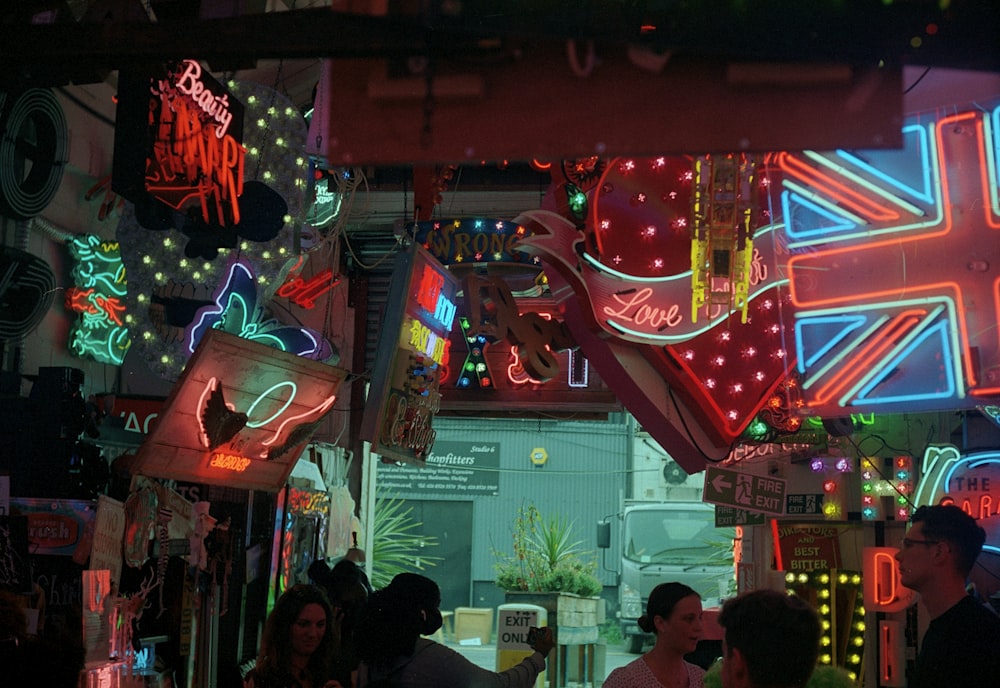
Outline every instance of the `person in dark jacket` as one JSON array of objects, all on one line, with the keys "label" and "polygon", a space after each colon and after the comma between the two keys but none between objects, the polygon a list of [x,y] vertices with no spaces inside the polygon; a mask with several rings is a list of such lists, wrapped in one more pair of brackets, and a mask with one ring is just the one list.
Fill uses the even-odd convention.
[{"label": "person in dark jacket", "polygon": [[356,634],[360,663],[355,688],[532,688],[539,673],[545,669],[547,656],[554,645],[552,629],[540,628],[531,647],[535,651],[517,665],[503,672],[494,672],[481,668],[450,648],[427,638],[441,627],[440,590],[435,582],[418,574],[402,573],[394,577],[390,584],[372,595]]},{"label": "person in dark jacket", "polygon": [[930,623],[920,643],[915,667],[909,682],[910,688],[983,688],[1000,686],[1000,617],[968,593],[967,585],[970,573],[985,544],[985,532],[970,515],[954,504],[919,507],[911,516],[911,524],[896,555],[902,584],[918,592],[930,618]]}]

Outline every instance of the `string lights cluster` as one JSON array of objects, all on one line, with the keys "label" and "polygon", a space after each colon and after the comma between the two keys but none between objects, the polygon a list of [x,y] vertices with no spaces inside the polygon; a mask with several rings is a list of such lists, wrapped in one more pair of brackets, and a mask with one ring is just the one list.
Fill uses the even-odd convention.
[{"label": "string lights cluster", "polygon": [[854,469],[853,459],[842,456],[818,456],[812,458],[809,463],[810,470],[814,473],[823,474],[822,488],[823,492],[823,501],[822,510],[824,517],[830,520],[842,520],[845,511],[843,483],[845,474],[852,473]]},{"label": "string lights cluster", "polygon": [[209,303],[216,286],[224,278],[229,256],[234,252],[252,263],[263,301],[269,301],[280,284],[285,270],[297,256],[294,250],[295,235],[304,217],[309,170],[309,164],[305,154],[306,126],[302,115],[287,98],[266,86],[249,82],[230,81],[226,87],[245,107],[242,143],[246,150],[245,181],[261,181],[283,198],[287,206],[282,226],[275,238],[264,243],[242,239],[235,249],[221,249],[217,258],[211,261],[184,256],[186,237],[175,229],[162,232],[148,231],[138,222],[133,204],[126,204],[117,231],[122,250],[122,259],[129,277],[126,322],[132,334],[133,345],[153,372],[169,381],[178,378],[187,360],[183,350],[183,323],[177,322],[173,311],[162,305],[163,300]]},{"label": "string lights cluster", "polygon": [[914,475],[911,457],[903,455],[885,460],[889,475],[879,469],[877,463],[883,459],[875,457],[862,457],[861,462],[861,511],[863,520],[870,521],[886,520],[888,515],[883,505],[884,500],[892,504],[894,520],[905,522],[909,520],[911,509],[911,496],[914,485]]},{"label": "string lights cluster", "polygon": [[841,666],[848,672],[852,680],[857,680],[861,673],[864,656],[865,612],[861,573],[841,570],[817,570],[807,573],[785,573],[786,586],[793,591],[797,588],[803,593],[815,599],[814,605],[820,617],[822,631],[819,664]]}]

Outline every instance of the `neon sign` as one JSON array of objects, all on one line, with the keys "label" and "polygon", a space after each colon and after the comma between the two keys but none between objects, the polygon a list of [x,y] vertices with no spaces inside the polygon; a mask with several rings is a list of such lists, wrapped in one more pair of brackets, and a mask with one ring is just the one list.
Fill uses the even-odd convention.
[{"label": "neon sign", "polygon": [[995,133],[998,107],[960,112],[940,118],[910,118],[904,126],[904,148],[900,151],[882,151],[782,154],[776,157],[783,174],[782,204],[790,247],[805,249],[788,259],[792,298],[796,309],[796,345],[809,407],[819,411],[848,407],[928,409],[974,406],[983,397],[1000,393],[1000,381],[993,372],[1000,363],[1000,340],[993,326],[1000,312],[1000,301],[989,265],[997,260],[998,207]]},{"label": "neon sign", "polygon": [[65,296],[66,307],[80,316],[71,329],[68,348],[80,357],[89,357],[100,362],[120,365],[131,344],[131,340],[125,320],[125,305],[123,300],[127,290],[127,283],[118,242],[104,240],[94,235],[76,235],[66,242],[70,253],[77,262],[72,272],[74,286],[67,289]]},{"label": "neon sign", "polygon": [[544,382],[553,378],[559,373],[559,367],[555,352],[573,348],[575,344],[563,322],[547,318],[536,312],[520,313],[508,286],[499,278],[481,277],[470,273],[463,279],[463,289],[469,313],[468,320],[470,333],[481,333],[494,340],[507,339],[518,348],[518,359],[527,374],[534,380]]},{"label": "neon sign", "polygon": [[218,468],[235,472],[240,473],[244,472],[250,464],[251,460],[241,456],[237,455],[221,453],[216,453],[212,455],[209,465],[214,468]]},{"label": "neon sign", "polygon": [[864,547],[863,552],[864,592],[864,605],[869,612],[898,612],[910,605],[915,598],[915,591],[900,585],[898,563],[895,558],[898,549],[893,547]]},{"label": "neon sign", "polygon": [[333,273],[332,269],[328,268],[307,279],[297,276],[292,277],[281,286],[277,291],[278,296],[287,298],[301,308],[310,309],[315,308],[317,299],[331,290],[341,282],[341,276]]},{"label": "neon sign", "polygon": [[400,253],[387,301],[389,305],[380,339],[370,395],[363,418],[361,434],[372,443],[372,451],[397,460],[418,463],[424,462],[437,434],[432,427],[433,416],[440,410],[440,382],[447,365],[450,345],[449,336],[456,314],[457,280],[418,244],[414,243],[408,253]]},{"label": "neon sign", "polygon": [[150,117],[155,129],[153,152],[146,165],[146,190],[156,198],[179,210],[192,203],[199,204],[204,222],[216,221],[221,224],[240,224],[240,211],[237,199],[243,193],[245,149],[233,134],[228,133],[238,112],[236,134],[240,136],[242,128],[242,107],[234,98],[231,104],[228,92],[209,75],[203,74],[201,66],[194,60],[185,60],[168,71],[168,77],[151,85]]},{"label": "neon sign", "polygon": [[136,455],[137,470],[150,477],[269,490],[281,488],[302,451],[334,403],[338,389],[347,374],[343,370],[229,334],[219,329],[208,329]]},{"label": "neon sign", "polygon": [[455,265],[465,263],[516,263],[524,265],[532,265],[526,255],[516,250],[519,242],[531,233],[524,226],[504,220],[480,218],[461,218],[448,221],[427,221],[414,223],[406,229],[417,241],[444,265]]},{"label": "neon sign", "polygon": [[334,355],[333,345],[319,333],[309,328],[282,324],[265,316],[264,304],[259,301],[258,286],[253,267],[249,261],[234,258],[229,264],[224,278],[219,284],[213,296],[213,303],[199,309],[185,331],[185,349],[188,354],[193,353],[206,332],[211,329],[223,329],[240,337],[260,342],[277,349],[315,360],[327,360]]},{"label": "neon sign", "polygon": [[[608,337],[630,344],[669,382],[670,394],[680,397],[698,418],[702,430],[721,446],[733,444],[795,362],[784,339],[781,318],[787,301],[782,289],[786,280],[768,266],[781,247],[774,227],[760,229],[754,237],[746,324],[731,316],[727,305],[713,305],[705,317],[692,324],[689,314],[691,301],[690,234],[680,215],[686,211],[691,186],[679,167],[664,179],[654,161],[648,166],[638,160],[634,169],[612,164],[598,188],[615,189],[596,205],[588,230],[603,238],[602,249],[593,255],[572,222],[546,210],[526,212],[518,218],[533,234],[521,242],[522,249],[542,256],[572,288],[560,292],[561,300],[574,296],[591,307],[582,309],[585,320],[571,324],[599,332],[599,347]],[[617,390],[625,406],[630,406],[629,392]],[[600,352],[586,349],[582,352],[592,361]],[[653,382],[645,379],[638,383],[645,389]],[[614,390],[616,375],[608,383]],[[643,190],[661,189],[654,195]],[[655,199],[665,199],[656,208]]]}]

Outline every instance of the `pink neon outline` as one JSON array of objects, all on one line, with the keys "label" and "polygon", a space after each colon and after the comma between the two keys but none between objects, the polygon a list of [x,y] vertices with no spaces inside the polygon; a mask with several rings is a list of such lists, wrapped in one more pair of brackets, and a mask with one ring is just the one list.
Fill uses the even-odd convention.
[{"label": "pink neon outline", "polygon": [[[323,413],[332,406],[336,399],[336,395],[332,395],[319,405],[299,415],[287,417],[279,426],[270,439],[260,442],[264,446],[269,446],[275,442],[282,433],[285,427],[291,422],[301,419],[318,412]],[[262,453],[260,458],[266,458],[266,453]]]},{"label": "pink neon outline", "polygon": [[200,421],[201,408],[203,408],[207,398],[217,387],[217,378],[213,376],[207,381],[206,385],[201,394],[195,410],[195,416],[200,419],[198,424],[199,430],[199,438],[204,448],[210,448],[210,442],[204,430],[203,425]]}]

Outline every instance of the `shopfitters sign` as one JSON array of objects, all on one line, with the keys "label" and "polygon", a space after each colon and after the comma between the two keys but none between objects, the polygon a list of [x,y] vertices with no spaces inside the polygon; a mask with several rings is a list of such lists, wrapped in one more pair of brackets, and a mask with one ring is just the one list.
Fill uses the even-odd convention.
[{"label": "shopfitters sign", "polygon": [[486,442],[437,441],[428,455],[424,467],[419,467],[409,464],[378,464],[377,484],[379,492],[407,492],[440,493],[452,495],[498,495],[500,443]]}]

